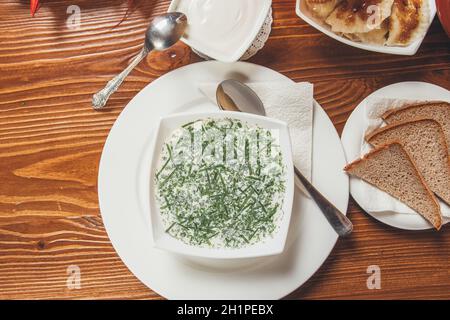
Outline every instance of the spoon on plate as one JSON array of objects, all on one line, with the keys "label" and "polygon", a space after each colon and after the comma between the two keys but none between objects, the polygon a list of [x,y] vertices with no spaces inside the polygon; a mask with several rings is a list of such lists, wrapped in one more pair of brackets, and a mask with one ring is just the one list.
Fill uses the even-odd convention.
[{"label": "spoon on plate", "polygon": [[106,104],[109,98],[119,87],[132,70],[147,56],[151,50],[162,51],[174,45],[183,35],[187,26],[187,17],[182,13],[176,12],[172,12],[156,17],[154,19],[146,30],[144,46],[140,52],[133,60],[127,68],[107,83],[107,86],[93,96],[92,101],[92,105],[95,110],[102,109]]},{"label": "spoon on plate", "polygon": [[[216,94],[217,103],[222,110],[227,111],[240,111],[265,116],[266,114],[263,103],[254,91],[242,82],[235,80],[225,80],[219,84]],[[300,181],[321,210],[330,224],[339,236],[347,236],[352,232],[353,226],[350,220],[341,212],[314,187],[294,165],[294,172]]]}]

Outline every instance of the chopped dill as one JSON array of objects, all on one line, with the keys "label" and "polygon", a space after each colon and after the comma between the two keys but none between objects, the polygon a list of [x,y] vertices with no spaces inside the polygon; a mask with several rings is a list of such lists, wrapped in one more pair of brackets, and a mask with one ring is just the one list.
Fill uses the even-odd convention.
[{"label": "chopped dill", "polygon": [[282,216],[281,210],[285,188],[285,171],[279,144],[269,130],[234,119],[201,119],[187,123],[175,131],[162,148],[160,163],[154,176],[160,209],[167,232],[172,236],[190,245],[212,247],[239,248],[261,241],[273,235],[277,228],[277,223]]}]

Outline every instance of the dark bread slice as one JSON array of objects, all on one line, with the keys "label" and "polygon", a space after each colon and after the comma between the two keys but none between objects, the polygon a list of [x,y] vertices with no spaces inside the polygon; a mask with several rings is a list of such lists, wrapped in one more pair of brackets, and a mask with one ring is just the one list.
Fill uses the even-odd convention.
[{"label": "dark bread slice", "polygon": [[[417,118],[429,118],[439,122],[443,129],[446,137],[447,146],[450,147],[450,103],[442,101],[430,101],[432,102],[421,103],[409,105],[399,108],[388,111],[381,116],[386,123],[391,124],[397,122],[416,119]],[[450,149],[448,152],[450,153]]]},{"label": "dark bread slice", "polygon": [[347,165],[344,169],[346,172],[360,178],[401,201],[427,219],[435,228],[439,230],[442,224],[442,217],[439,204],[424,180],[407,151],[397,141],[389,144],[376,148],[361,158]]},{"label": "dark bread slice", "polygon": [[398,141],[412,157],[417,167],[432,191],[440,198],[448,204],[450,204],[450,158],[444,132],[439,122],[432,119],[417,119],[415,120],[398,122],[379,128],[366,136],[366,141],[376,147],[381,146],[393,141]]}]

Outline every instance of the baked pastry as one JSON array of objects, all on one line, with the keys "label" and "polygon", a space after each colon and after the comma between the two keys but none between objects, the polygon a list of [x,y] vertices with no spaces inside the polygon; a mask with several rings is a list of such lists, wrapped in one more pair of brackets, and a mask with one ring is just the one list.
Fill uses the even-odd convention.
[{"label": "baked pastry", "polygon": [[428,0],[394,0],[394,3],[392,7],[392,13],[390,17],[389,30],[389,35],[386,44],[390,46],[406,46],[424,33],[425,34],[429,19],[429,15]]},{"label": "baked pastry", "polygon": [[341,0],[306,0],[306,4],[309,9],[313,14],[315,16],[318,18],[324,19],[333,11],[336,6]]},{"label": "baked pastry", "polygon": [[388,18],[391,14],[391,8],[394,0],[344,0],[339,3],[331,14],[327,18],[325,22],[330,25],[333,32],[347,34],[366,33],[380,28],[384,20]]},{"label": "baked pastry", "polygon": [[426,32],[429,20],[429,0],[304,0],[307,8],[311,11],[313,16],[329,26],[332,31],[353,41],[372,44],[394,46],[407,46]]}]

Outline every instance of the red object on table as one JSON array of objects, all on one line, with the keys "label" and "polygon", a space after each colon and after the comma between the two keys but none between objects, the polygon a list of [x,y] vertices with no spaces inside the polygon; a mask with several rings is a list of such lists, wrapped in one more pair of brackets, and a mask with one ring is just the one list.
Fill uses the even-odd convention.
[{"label": "red object on table", "polygon": [[39,0],[31,0],[30,5],[31,16],[35,17],[34,16],[36,11],[37,11],[39,4]]},{"label": "red object on table", "polygon": [[436,4],[438,15],[442,25],[448,36],[449,38],[450,36],[450,0],[436,0]]}]

